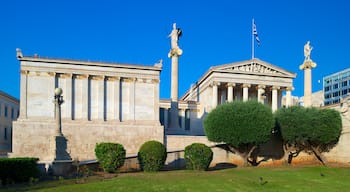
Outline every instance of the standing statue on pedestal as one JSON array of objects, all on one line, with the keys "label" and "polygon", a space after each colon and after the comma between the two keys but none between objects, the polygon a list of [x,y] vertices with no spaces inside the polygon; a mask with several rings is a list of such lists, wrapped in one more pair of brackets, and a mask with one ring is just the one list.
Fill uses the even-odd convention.
[{"label": "standing statue on pedestal", "polygon": [[311,60],[310,56],[311,54],[311,50],[312,52],[313,47],[310,46],[310,41],[306,41],[308,42],[304,45],[304,51],[305,61],[307,61]]},{"label": "standing statue on pedestal", "polygon": [[311,60],[311,52],[313,49],[313,47],[311,47],[310,42],[311,41],[307,41],[307,42],[304,46],[304,54],[305,58],[303,64],[299,66],[300,71],[301,70],[304,70],[306,68],[315,68],[317,64]]},{"label": "standing statue on pedestal", "polygon": [[305,58],[303,64],[302,63],[299,67],[300,70],[304,70],[304,107],[311,107],[312,105],[312,77],[311,70],[316,67],[316,63],[311,60],[311,52],[313,48],[310,45],[310,41],[306,41],[308,42],[304,45],[304,54]]},{"label": "standing statue on pedestal", "polygon": [[168,37],[172,38],[171,39],[171,49],[168,55],[169,58],[173,55],[175,54],[180,55],[182,54],[182,50],[180,49],[178,45],[178,41],[182,34],[182,30],[181,29],[176,27],[176,23],[173,23],[173,29],[169,35]]}]

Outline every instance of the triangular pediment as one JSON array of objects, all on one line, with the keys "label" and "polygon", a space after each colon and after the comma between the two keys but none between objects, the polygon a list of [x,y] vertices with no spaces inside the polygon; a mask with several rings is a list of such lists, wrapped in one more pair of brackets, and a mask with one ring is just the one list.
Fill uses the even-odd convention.
[{"label": "triangular pediment", "polygon": [[217,66],[212,68],[213,71],[219,72],[240,73],[250,74],[259,75],[275,76],[292,77],[294,78],[296,75],[293,73],[287,71],[278,67],[258,59],[251,59],[253,60],[249,60],[241,62],[233,63]]}]

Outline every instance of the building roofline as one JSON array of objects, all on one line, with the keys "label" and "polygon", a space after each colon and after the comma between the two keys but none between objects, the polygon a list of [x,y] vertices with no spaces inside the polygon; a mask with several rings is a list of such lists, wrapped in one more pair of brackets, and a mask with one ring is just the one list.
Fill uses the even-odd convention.
[{"label": "building roofline", "polygon": [[161,64],[155,64],[154,66],[150,66],[135,64],[127,64],[110,62],[94,61],[87,61],[79,60],[67,59],[47,58],[40,57],[34,56],[24,56],[22,57],[18,57],[18,60],[21,61],[40,62],[53,63],[72,64],[73,65],[78,65],[97,66],[104,67],[123,68],[132,69],[149,70],[160,71],[163,69],[162,68]]},{"label": "building roofline", "polygon": [[15,97],[10,95],[5,92],[0,90],[0,95],[6,97],[14,102],[18,104],[19,103],[19,99],[18,99]]},{"label": "building roofline", "polygon": [[350,68],[346,68],[346,69],[333,73],[329,75],[323,77],[323,79],[325,79],[333,76],[338,75],[345,72],[350,72]]},{"label": "building roofline", "polygon": [[[247,63],[262,63],[262,64],[270,66],[281,71],[283,71],[290,74],[289,77],[292,78],[296,78],[296,73],[293,73],[279,67],[271,64],[267,62],[261,60],[257,58],[252,59],[246,60],[241,61],[218,65],[210,67],[199,79],[195,84],[197,87],[208,77],[214,72],[221,72],[223,71],[217,69],[227,66],[236,65]],[[185,99],[190,92],[191,87],[190,89],[186,91],[184,95],[180,98],[181,100]],[[270,76],[273,74],[268,74],[266,75]],[[265,75],[263,74],[256,74],[259,75]],[[237,73],[242,73],[238,71]],[[245,74],[244,72],[243,74]],[[278,76],[277,74],[276,76]]]}]

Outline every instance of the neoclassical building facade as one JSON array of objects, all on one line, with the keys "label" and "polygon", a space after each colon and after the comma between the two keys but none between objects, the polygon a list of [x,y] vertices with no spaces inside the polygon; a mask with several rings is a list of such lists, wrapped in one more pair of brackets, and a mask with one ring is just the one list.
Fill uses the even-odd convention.
[{"label": "neoclassical building facade", "polygon": [[16,98],[2,91],[0,91],[0,156],[5,155],[6,155],[6,153],[11,151],[12,147],[12,121],[16,120],[19,114],[19,100]]},{"label": "neoclassical building facade", "polygon": [[[162,124],[169,133],[174,134],[205,135],[202,122],[205,115],[218,105],[226,102],[230,102],[240,100],[244,101],[251,100],[256,100],[264,104],[271,106],[272,110],[274,111],[283,106],[287,107],[292,105],[292,100],[293,80],[296,76],[296,74],[285,70],[261,60],[255,59],[221,65],[212,67],[197,81],[193,85],[181,98],[178,103],[179,109],[179,124],[182,129],[171,130],[170,123],[170,100],[161,100],[160,103],[160,120]],[[282,106],[282,95],[285,95],[285,102]]]},{"label": "neoclassical building facade", "polygon": [[122,143],[126,149],[128,154],[135,154],[143,143],[150,140],[158,140],[163,142],[164,130],[159,121],[159,79],[161,68],[161,63],[151,66],[129,65],[112,63],[77,61],[73,60],[40,58],[36,56],[32,57],[23,56],[20,51],[17,55],[21,66],[20,96],[20,116],[13,124],[13,148],[11,156],[28,156],[39,157],[41,161],[52,161],[55,157],[55,113],[53,100],[55,88],[62,88],[64,102],[61,106],[62,132],[66,139],[65,148],[71,159],[78,159],[82,160],[95,159],[94,150],[96,143],[103,142],[113,142]]}]

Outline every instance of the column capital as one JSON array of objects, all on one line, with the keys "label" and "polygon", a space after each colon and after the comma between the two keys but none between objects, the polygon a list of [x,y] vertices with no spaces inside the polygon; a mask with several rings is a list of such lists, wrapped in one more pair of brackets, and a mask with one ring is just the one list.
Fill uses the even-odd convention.
[{"label": "column capital", "polygon": [[242,84],[242,87],[245,88],[250,88],[251,86],[251,84],[247,84],[246,83]]},{"label": "column capital", "polygon": [[232,83],[230,82],[226,84],[226,87],[235,87],[236,85],[236,83]]},{"label": "column capital", "polygon": [[220,82],[214,81],[212,82],[211,82],[210,86],[219,86],[220,84]]},{"label": "column capital", "polygon": [[24,75],[26,75],[30,72],[27,70],[21,70],[20,73]]},{"label": "column capital", "polygon": [[120,79],[120,77],[114,76],[106,76],[106,80],[111,81],[119,81]]},{"label": "column capital", "polygon": [[74,74],[74,77],[77,79],[85,79],[89,78],[89,75],[87,74]]},{"label": "column capital", "polygon": [[279,90],[281,88],[278,86],[272,86],[271,89],[274,90]]},{"label": "column capital", "polygon": [[286,87],[285,90],[288,91],[293,91],[294,89],[294,87]]},{"label": "column capital", "polygon": [[73,74],[71,73],[59,73],[56,75],[60,78],[72,78]]},{"label": "column capital", "polygon": [[105,76],[103,75],[93,75],[89,77],[93,80],[104,80],[105,78]]},{"label": "column capital", "polygon": [[259,89],[265,89],[266,87],[266,85],[257,85],[256,88]]}]

